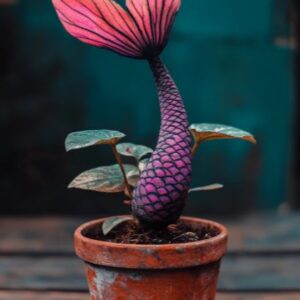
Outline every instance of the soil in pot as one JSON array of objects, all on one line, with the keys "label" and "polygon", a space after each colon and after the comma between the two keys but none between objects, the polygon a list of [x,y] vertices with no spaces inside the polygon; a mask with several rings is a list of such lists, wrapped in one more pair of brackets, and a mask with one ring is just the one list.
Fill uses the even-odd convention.
[{"label": "soil in pot", "polygon": [[138,224],[135,220],[127,221],[119,225],[111,231],[108,235],[104,236],[101,227],[93,227],[82,234],[87,237],[92,239],[124,244],[142,244],[146,245],[155,244],[173,244],[193,242],[209,239],[219,234],[219,233],[216,229],[209,226],[205,226],[194,228],[182,221],[178,221],[176,224],[172,224],[164,228],[159,229],[155,228],[144,227]]}]

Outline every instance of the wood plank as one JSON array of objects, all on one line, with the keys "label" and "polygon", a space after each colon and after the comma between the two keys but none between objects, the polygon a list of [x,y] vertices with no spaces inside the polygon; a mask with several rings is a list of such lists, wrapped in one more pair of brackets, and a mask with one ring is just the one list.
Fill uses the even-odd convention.
[{"label": "wood plank", "polygon": [[300,213],[291,213],[279,214],[271,213],[269,214],[255,214],[237,219],[233,221],[231,220],[228,221],[224,220],[224,224],[228,226],[229,232],[229,251],[241,251],[254,252],[258,251],[267,252],[279,252],[283,251],[288,252],[300,252]]},{"label": "wood plank", "polygon": [[85,291],[87,287],[84,276],[83,265],[81,261],[74,257],[63,257],[39,258],[32,257],[28,258],[18,257],[10,257],[6,258],[0,257],[0,289],[34,289],[67,290],[81,290]]},{"label": "wood plank", "polygon": [[[88,300],[90,299],[87,293],[58,292],[36,292],[18,291],[20,292],[12,291],[0,291],[0,299],[3,300],[57,300]],[[218,293],[217,300],[271,300],[300,300],[300,293],[280,293],[275,293]]]},{"label": "wood plank", "polygon": [[225,257],[222,265],[220,281],[219,287],[224,290],[232,291],[233,290],[281,290],[300,290],[300,256],[294,255],[285,256],[275,255],[270,256],[266,255],[267,256],[233,256]]},{"label": "wood plank", "polygon": [[88,295],[88,293],[84,293],[54,292],[42,292],[20,291],[0,291],[0,299],[3,300],[57,300],[88,300],[90,299]]},{"label": "wood plank", "polygon": [[[224,259],[222,267],[219,288],[223,291],[250,291],[263,290],[267,291],[294,290],[300,290],[300,256],[289,256],[285,257],[279,256],[258,256],[243,256],[235,257],[229,256]],[[81,262],[77,258],[69,257],[27,258],[29,257],[0,257],[0,289],[31,289],[40,290],[44,289],[51,290],[67,290],[86,291],[87,287]]]},{"label": "wood plank", "polygon": [[[32,217],[14,218],[6,217],[0,219],[0,253],[22,253],[26,252],[37,253],[73,253],[73,232],[76,227],[85,221],[91,219],[91,217],[49,217]],[[229,252],[253,252],[257,251],[274,252],[284,251],[291,252],[300,252],[300,214],[295,213],[286,215],[272,214],[253,215],[235,220],[226,220],[220,221],[228,227],[230,235],[229,242]],[[219,218],[211,218],[219,221]]]},{"label": "wood plank", "polygon": [[287,293],[285,292],[281,293],[275,292],[277,293],[222,293],[217,295],[216,299],[219,300],[299,300],[300,298],[300,293]]},{"label": "wood plank", "polygon": [[73,233],[77,226],[87,220],[83,218],[69,217],[49,217],[2,217],[0,220],[0,252],[27,252],[40,253],[45,251],[50,252],[73,252]]}]

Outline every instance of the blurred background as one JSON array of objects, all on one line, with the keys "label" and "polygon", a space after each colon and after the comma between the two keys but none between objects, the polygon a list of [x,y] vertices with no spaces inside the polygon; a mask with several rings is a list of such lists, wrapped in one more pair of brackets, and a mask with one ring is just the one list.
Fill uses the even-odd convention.
[{"label": "blurred background", "polygon": [[[108,147],[96,147],[66,154],[64,148],[64,139],[69,132],[90,129],[114,129],[126,133],[126,141],[155,147],[160,121],[159,108],[154,84],[147,62],[127,59],[106,51],[88,46],[72,38],[64,31],[55,14],[51,1],[35,0],[0,0],[0,28],[1,36],[0,59],[0,127],[2,140],[0,152],[1,162],[0,184],[1,214],[114,214],[128,211],[122,204],[123,195],[110,195],[67,189],[68,183],[83,170],[116,162]],[[185,212],[189,214],[238,214],[260,210],[283,210],[300,207],[299,191],[300,163],[299,148],[300,108],[297,103],[299,84],[299,57],[297,46],[299,35],[299,5],[297,1],[271,0],[242,1],[238,0],[215,0],[211,1],[184,1],[173,30],[170,42],[163,54],[163,58],[176,81],[184,97],[191,123],[210,122],[235,126],[251,132],[256,136],[258,144],[254,146],[242,141],[214,141],[203,145],[194,160],[193,187],[218,182],[225,184],[224,190],[193,194]]]}]

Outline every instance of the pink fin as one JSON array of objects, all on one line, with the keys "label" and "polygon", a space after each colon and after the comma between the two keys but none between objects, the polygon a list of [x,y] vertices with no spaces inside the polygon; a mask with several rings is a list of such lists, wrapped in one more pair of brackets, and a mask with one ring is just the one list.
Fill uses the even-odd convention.
[{"label": "pink fin", "polygon": [[140,30],[142,36],[146,46],[150,48],[149,51],[161,51],[164,47],[167,41],[174,21],[181,4],[181,0],[126,0],[126,4],[137,25]]},{"label": "pink fin", "polygon": [[58,15],[65,29],[73,36],[84,42],[97,47],[109,49],[122,55],[137,58],[145,58],[159,54],[165,46],[167,40],[176,14],[180,6],[180,0],[127,0],[127,4],[129,13],[113,0],[52,0]]}]

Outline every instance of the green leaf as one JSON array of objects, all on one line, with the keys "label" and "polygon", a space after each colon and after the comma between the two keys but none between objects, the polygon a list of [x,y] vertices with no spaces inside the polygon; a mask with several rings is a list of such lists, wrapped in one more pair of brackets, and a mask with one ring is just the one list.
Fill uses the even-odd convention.
[{"label": "green leaf", "polygon": [[220,139],[240,139],[248,141],[253,143],[257,143],[253,135],[248,132],[239,129],[234,127],[218,124],[201,123],[199,124],[193,124],[190,126],[190,130],[195,138],[196,142],[200,142],[209,140]]},{"label": "green leaf", "polygon": [[106,235],[113,229],[120,224],[127,221],[132,220],[132,217],[130,216],[117,216],[108,218],[103,222],[102,227],[102,231],[104,235]]},{"label": "green leaf", "polygon": [[149,158],[145,158],[147,159],[144,159],[140,161],[139,162],[138,166],[140,171],[142,172],[145,168],[149,160]]},{"label": "green leaf", "polygon": [[189,193],[194,192],[204,191],[208,191],[220,189],[224,187],[222,184],[216,183],[214,184],[212,184],[205,186],[193,188],[192,187],[189,191]]},{"label": "green leaf", "polygon": [[117,150],[121,155],[133,157],[137,160],[139,160],[146,155],[152,153],[153,151],[152,149],[146,146],[142,145],[138,145],[131,143],[121,143],[116,146]]},{"label": "green leaf", "polygon": [[112,145],[117,143],[121,138],[125,137],[125,134],[122,133],[118,131],[108,130],[103,129],[105,130],[93,130],[81,131],[70,133],[67,137],[65,141],[65,145],[66,151],[68,151],[87,147],[94,146],[92,145],[108,144]]},{"label": "green leaf", "polygon": [[126,174],[128,181],[128,182],[131,186],[135,187],[140,177],[140,173],[139,169],[135,167],[135,168],[130,171]]},{"label": "green leaf", "polygon": [[[87,190],[91,190],[100,192],[113,193],[121,192],[125,190],[124,179],[120,168],[118,164],[114,164],[116,165],[98,167],[84,172],[79,175],[69,184],[68,188],[75,188]],[[127,175],[129,181],[130,177],[139,172],[138,168],[133,165],[125,165],[124,166],[126,174],[132,174],[129,176]]]}]

